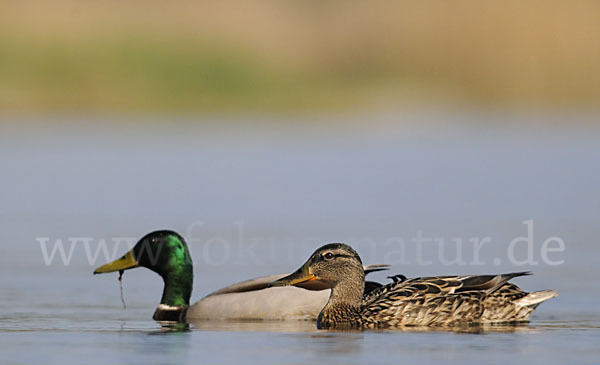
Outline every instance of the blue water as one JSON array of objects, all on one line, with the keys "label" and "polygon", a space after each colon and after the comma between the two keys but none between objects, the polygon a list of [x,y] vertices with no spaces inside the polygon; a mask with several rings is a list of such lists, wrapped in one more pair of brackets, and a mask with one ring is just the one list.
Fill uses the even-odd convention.
[{"label": "blue water", "polygon": [[[600,210],[600,129],[592,116],[456,112],[398,112],[341,118],[162,118],[134,119],[102,117],[37,118],[5,117],[0,127],[0,160],[1,174],[0,211],[0,363],[140,363],[157,362],[260,363],[329,363],[465,362],[594,363],[600,358],[599,264]],[[189,331],[166,331],[150,319],[159,300],[162,284],[155,274],[142,269],[126,272],[123,285],[127,310],[122,307],[116,275],[92,276],[93,268],[107,261],[102,252],[91,261],[83,243],[76,243],[67,263],[57,254],[47,263],[39,240],[51,250],[59,239],[69,253],[71,238],[86,238],[92,254],[104,240],[110,253],[123,254],[127,243],[115,248],[114,238],[136,239],[160,227],[177,230],[188,239],[195,265],[194,300],[229,283],[252,277],[295,270],[319,245],[338,240],[355,246],[365,263],[389,263],[393,272],[407,275],[462,274],[532,270],[535,275],[516,281],[524,290],[555,289],[561,295],[538,307],[530,325],[512,330],[480,333],[383,331],[357,332],[317,331],[312,322],[203,322],[191,324]],[[509,243],[519,237],[531,238],[533,263],[526,263],[527,247],[518,244],[510,258]],[[544,242],[553,237],[563,240],[565,249],[542,254]],[[489,237],[476,260],[472,241]],[[456,261],[456,239],[462,239],[461,260]],[[414,240],[419,235],[433,240],[418,247]],[[373,277],[384,282],[388,273],[379,273]],[[534,234],[527,237],[529,220]]]}]

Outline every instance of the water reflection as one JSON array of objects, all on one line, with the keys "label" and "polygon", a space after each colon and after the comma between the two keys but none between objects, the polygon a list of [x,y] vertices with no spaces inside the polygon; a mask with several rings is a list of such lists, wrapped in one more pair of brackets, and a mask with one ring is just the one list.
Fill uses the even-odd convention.
[{"label": "water reflection", "polygon": [[245,331],[268,332],[313,332],[317,331],[314,321],[289,320],[275,321],[253,320],[234,320],[230,321],[212,320],[195,320],[195,321],[190,322],[193,330],[216,331]]},{"label": "water reflection", "polygon": [[337,355],[349,355],[362,353],[364,350],[364,333],[356,331],[352,332],[348,331],[344,332],[339,332],[327,331],[310,334],[299,334],[291,335],[292,343],[296,342],[306,344],[310,344],[310,349],[319,358],[326,356]]},{"label": "water reflection", "polygon": [[[314,321],[306,321],[284,320],[280,321],[248,320],[220,321],[218,320],[196,320],[191,323],[191,329],[195,330],[214,331],[244,331],[267,332],[311,333],[311,338],[321,338],[326,339],[331,338],[332,334],[341,334],[346,333],[359,334],[365,332],[392,332],[396,331],[405,332],[442,332],[469,333],[473,334],[495,332],[504,332],[508,333],[515,332],[531,332],[539,329],[541,326],[533,326],[528,323],[516,323],[497,325],[489,325],[483,326],[479,325],[450,327],[406,327],[379,329],[319,330],[317,329]],[[165,327],[164,330],[169,331],[179,331],[188,330],[188,328],[179,328]]]},{"label": "water reflection", "polygon": [[158,321],[159,325],[161,326],[159,330],[149,333],[152,334],[156,334],[177,333],[190,331],[190,326],[188,323],[184,323],[167,321]]}]

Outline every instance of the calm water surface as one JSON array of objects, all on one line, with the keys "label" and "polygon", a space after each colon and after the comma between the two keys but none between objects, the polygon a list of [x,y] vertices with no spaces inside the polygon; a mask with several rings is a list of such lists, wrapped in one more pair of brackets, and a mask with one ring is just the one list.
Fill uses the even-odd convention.
[{"label": "calm water surface", "polygon": [[[591,117],[469,114],[399,113],[352,120],[351,127],[334,122],[284,123],[273,120],[232,121],[215,118],[208,122],[154,120],[121,122],[106,118],[76,118],[49,120],[5,119],[0,130],[0,165],[3,171],[0,200],[0,363],[163,363],[186,362],[227,363],[399,363],[434,362],[537,363],[596,363],[600,361],[600,283],[600,224],[600,131]],[[432,331],[391,331],[345,332],[317,331],[311,321],[197,322],[186,331],[164,330],[151,319],[163,285],[154,273],[141,269],[125,273],[123,286],[127,309],[122,308],[117,275],[92,276],[93,268],[107,261],[102,253],[92,261],[83,244],[74,245],[70,259],[63,263],[59,253],[47,264],[38,239],[47,239],[49,249],[60,239],[69,253],[69,237],[88,238],[92,254],[105,241],[110,252],[120,256],[127,246],[115,247],[113,237],[135,239],[158,228],[173,228],[187,237],[195,264],[194,301],[215,289],[246,278],[296,269],[321,243],[343,241],[355,246],[366,263],[390,263],[394,272],[415,275],[481,273],[532,270],[535,275],[516,280],[524,290],[555,288],[561,295],[539,307],[528,326],[475,333]],[[513,239],[527,235],[527,220],[533,220],[533,263],[511,263],[507,248]],[[544,241],[552,236],[564,240],[565,250],[547,255],[556,265],[545,262],[541,252]],[[445,240],[445,256],[433,242],[418,251],[412,239],[418,234]],[[480,251],[479,264],[475,265],[470,238],[491,238]],[[444,260],[457,255],[453,238],[463,238],[462,261]],[[523,246],[514,252],[520,260],[528,255]],[[386,272],[373,277],[386,282]]]}]

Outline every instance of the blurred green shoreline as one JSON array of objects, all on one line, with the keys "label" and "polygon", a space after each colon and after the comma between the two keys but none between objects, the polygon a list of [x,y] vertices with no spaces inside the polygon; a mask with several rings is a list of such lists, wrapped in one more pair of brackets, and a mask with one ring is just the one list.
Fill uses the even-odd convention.
[{"label": "blurred green shoreline", "polygon": [[90,111],[145,112],[157,113],[207,111],[288,111],[366,108],[375,105],[399,105],[411,100],[418,103],[429,101],[438,94],[440,99],[457,99],[457,95],[439,93],[440,86],[417,75],[402,74],[393,69],[358,65],[353,68],[334,70],[313,67],[293,68],[262,59],[250,50],[193,39],[172,39],[163,41],[150,37],[115,36],[72,41],[56,39],[42,41],[23,38],[10,38],[0,35],[0,95],[0,108],[6,111],[24,112],[49,111]]},{"label": "blurred green shoreline", "polygon": [[146,7],[109,1],[102,3],[61,0],[51,4],[29,0],[22,3],[4,3],[0,10],[0,112],[33,114],[82,112],[150,114],[225,112],[282,112],[348,110],[434,104],[500,108],[547,108],[596,109],[600,95],[600,26],[591,15],[600,10],[600,3],[585,1],[569,6],[557,1],[510,1],[502,6],[461,0],[451,6],[435,2],[391,4],[387,2],[262,2],[253,6],[236,3],[210,1],[198,4],[179,0],[170,5],[155,1],[148,2]]}]

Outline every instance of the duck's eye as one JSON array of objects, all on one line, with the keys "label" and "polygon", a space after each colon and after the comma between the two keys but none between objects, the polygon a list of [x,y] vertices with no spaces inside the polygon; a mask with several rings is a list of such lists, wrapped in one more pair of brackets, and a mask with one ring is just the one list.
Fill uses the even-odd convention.
[{"label": "duck's eye", "polygon": [[329,252],[324,255],[322,256],[327,260],[332,260],[334,258],[334,254],[330,252]]}]

